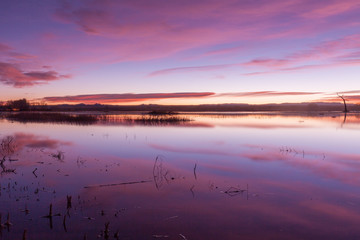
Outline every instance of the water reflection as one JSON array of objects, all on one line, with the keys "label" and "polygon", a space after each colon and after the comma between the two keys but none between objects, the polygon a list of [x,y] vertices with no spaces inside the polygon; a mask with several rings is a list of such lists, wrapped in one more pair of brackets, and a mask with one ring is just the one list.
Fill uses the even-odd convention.
[{"label": "water reflection", "polygon": [[[0,212],[4,217],[9,211],[11,224],[9,229],[2,232],[2,239],[21,239],[25,229],[29,239],[90,239],[279,239],[360,239],[358,224],[360,217],[360,197],[359,193],[360,149],[358,144],[359,116],[352,114],[348,115],[342,129],[343,115],[306,116],[302,115],[224,115],[202,114],[188,116],[195,120],[190,123],[212,127],[194,127],[167,125],[129,125],[117,120],[86,126],[12,123],[5,121],[0,122],[4,140],[11,148],[0,153],[6,158],[5,166],[16,169],[16,174],[1,174],[0,199]],[[63,152],[64,158],[60,162],[54,155]],[[1,225],[6,224],[6,218],[2,218]],[[7,161],[16,158],[14,162]]]}]

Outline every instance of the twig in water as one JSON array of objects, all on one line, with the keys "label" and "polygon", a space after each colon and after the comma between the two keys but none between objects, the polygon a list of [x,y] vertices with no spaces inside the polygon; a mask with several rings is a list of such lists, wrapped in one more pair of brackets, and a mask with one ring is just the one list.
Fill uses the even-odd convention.
[{"label": "twig in water", "polygon": [[21,212],[25,212],[25,215],[28,215],[29,214],[29,210],[27,206],[28,205],[25,205],[25,209],[23,210],[21,210]]},{"label": "twig in water", "polygon": [[63,227],[65,232],[67,232],[66,222],[66,218],[67,214],[64,214],[63,223]]},{"label": "twig in water", "polygon": [[51,154],[52,157],[57,159],[61,161],[64,159],[64,152],[60,151],[59,151],[55,154],[56,153]]},{"label": "twig in water", "polygon": [[2,237],[2,229],[6,227],[1,223],[1,212],[0,214],[0,240]]},{"label": "twig in water", "polygon": [[23,235],[22,239],[25,240],[26,240],[27,236],[27,230],[25,229],[24,228]]},{"label": "twig in water", "polygon": [[165,221],[172,219],[178,218],[178,216],[173,216],[166,218]]},{"label": "twig in water", "polygon": [[8,213],[7,216],[7,220],[4,224],[8,229],[9,231],[9,227],[13,224],[10,222],[10,213]]},{"label": "twig in water", "polygon": [[183,234],[179,234],[179,235],[182,239],[187,240],[187,239]]},{"label": "twig in water", "polygon": [[162,187],[164,180],[167,181],[166,175],[168,174],[168,171],[163,172],[165,171],[164,170],[162,163],[163,163],[163,157],[160,155],[156,157],[155,162],[153,168],[153,176],[156,188],[159,190]]},{"label": "twig in water", "polygon": [[170,236],[166,235],[152,235],[153,238],[167,238]]},{"label": "twig in water", "polygon": [[247,185],[247,191],[246,189],[247,195],[247,201],[249,198],[249,192],[248,183]]},{"label": "twig in water", "polygon": [[67,200],[67,209],[73,208],[72,207],[72,196],[67,196],[69,195],[66,196]]},{"label": "twig in water", "polygon": [[118,240],[119,240],[119,230],[117,230],[114,235],[114,238]]},{"label": "twig in water", "polygon": [[193,190],[195,186],[193,184],[191,188],[190,189],[190,190],[194,199],[195,196],[194,191]]},{"label": "twig in water", "polygon": [[37,168],[35,168],[32,173],[33,173],[33,175],[37,178],[38,177],[35,172],[37,171]]},{"label": "twig in water", "polygon": [[128,182],[116,183],[112,184],[108,184],[94,185],[86,186],[83,188],[87,188],[102,187],[109,187],[113,186],[126,185],[134,184],[143,183],[151,182],[153,181],[148,181],[143,180],[143,181]]},{"label": "twig in water", "polygon": [[110,222],[106,222],[105,224],[104,237],[105,239],[109,239],[109,226]]},{"label": "twig in water", "polygon": [[53,215],[52,208],[52,204],[50,204],[49,209],[49,214],[45,216],[43,216],[43,218],[47,218],[49,219],[50,229],[54,228],[53,227],[53,221],[52,221],[54,216],[61,216],[61,215],[60,213]]},{"label": "twig in water", "polygon": [[196,171],[197,165],[197,164],[196,162],[193,170],[195,179],[197,179]]},{"label": "twig in water", "polygon": [[235,196],[239,194],[241,194],[246,191],[248,190],[245,190],[233,187],[230,187],[229,189],[223,192],[224,193],[230,196]]}]

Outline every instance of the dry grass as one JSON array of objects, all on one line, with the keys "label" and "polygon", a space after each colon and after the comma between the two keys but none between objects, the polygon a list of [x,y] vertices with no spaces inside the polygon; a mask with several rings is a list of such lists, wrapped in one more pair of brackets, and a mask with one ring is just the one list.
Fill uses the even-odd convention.
[{"label": "dry grass", "polygon": [[95,123],[98,120],[96,116],[83,114],[73,115],[75,114],[55,113],[45,113],[29,112],[25,112],[23,113],[7,114],[6,119],[25,123],[27,122],[31,122],[54,123],[69,123],[73,124],[86,125]]}]

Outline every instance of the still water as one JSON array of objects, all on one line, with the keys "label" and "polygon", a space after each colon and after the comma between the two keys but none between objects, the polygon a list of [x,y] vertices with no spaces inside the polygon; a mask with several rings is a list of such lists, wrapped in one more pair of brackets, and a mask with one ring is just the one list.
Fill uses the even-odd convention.
[{"label": "still water", "polygon": [[[1,239],[225,239],[360,239],[360,116],[355,114],[345,117],[339,113],[322,115],[246,114],[186,114],[192,121],[179,124],[137,124],[122,120],[123,115],[116,115],[93,125],[82,125],[12,122],[4,119],[0,120],[1,159],[5,159],[1,165],[0,187]],[[53,209],[49,213],[50,203]]]}]

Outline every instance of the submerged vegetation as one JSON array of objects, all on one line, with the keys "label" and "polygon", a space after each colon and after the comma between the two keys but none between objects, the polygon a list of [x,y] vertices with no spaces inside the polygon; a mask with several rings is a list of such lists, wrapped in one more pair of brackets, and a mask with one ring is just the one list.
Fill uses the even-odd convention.
[{"label": "submerged vegetation", "polygon": [[191,119],[170,114],[159,114],[153,115],[153,114],[130,116],[122,116],[106,115],[78,114],[60,113],[38,112],[20,112],[16,113],[3,114],[3,118],[11,121],[15,121],[25,123],[29,122],[48,123],[63,123],[83,125],[88,125],[97,123],[99,121],[107,123],[111,122],[116,123],[132,125],[175,125],[185,123],[191,121]]},{"label": "submerged vegetation", "polygon": [[[360,120],[359,115],[352,113],[348,115],[349,128],[339,131],[342,113],[317,116],[283,114],[221,115],[200,114],[196,115],[107,114],[92,114],[100,126],[68,126],[64,124],[52,128],[52,124],[38,124],[30,126],[8,121],[0,121],[3,131],[0,135],[0,239],[214,239],[236,239],[243,234],[261,233],[256,239],[263,239],[270,235],[279,233],[279,238],[285,238],[289,235],[301,235],[305,231],[304,238],[335,239],[352,239],[346,233],[360,234],[357,222],[358,214],[346,221],[349,212],[357,213],[356,203],[343,205],[344,218],[336,212],[332,215],[323,211],[313,211],[312,204],[333,207],[334,201],[326,197],[338,194],[340,202],[353,203],[358,186],[353,184],[358,177],[355,167],[358,159],[358,151],[351,137],[344,138],[344,145],[338,144],[337,137],[346,133],[351,134],[348,130],[359,129]],[[320,141],[327,143],[332,149],[310,146],[307,139],[299,137],[298,133],[305,131],[321,137]],[[285,206],[291,216],[299,216],[305,224],[299,224],[297,217],[293,222],[281,212]],[[298,227],[284,233],[277,230],[285,225]],[[213,127],[194,128],[193,120]],[[306,188],[301,185],[297,188],[299,177],[310,183]],[[312,227],[325,218],[322,230]],[[275,210],[270,213],[265,211],[270,201]],[[304,198],[311,207],[304,212]],[[247,223],[248,219],[261,219],[255,224]],[[332,232],[327,232],[330,224],[338,227]],[[184,222],[200,227],[188,229]],[[354,146],[354,151],[349,155],[347,146]],[[269,215],[273,220],[273,227],[268,227]],[[19,112],[2,114],[18,116]],[[50,117],[53,113],[41,113]],[[129,124],[147,126],[133,127]],[[21,112],[33,116],[32,112]],[[139,224],[150,226],[145,229]],[[322,134],[327,128],[328,134]]]},{"label": "submerged vegetation", "polygon": [[178,125],[187,123],[193,120],[190,119],[185,117],[184,117],[169,115],[162,115],[164,114],[157,115],[153,115],[149,114],[147,115],[127,116],[123,116],[105,115],[98,118],[102,120],[101,121],[110,123],[111,122],[120,124],[133,125],[155,125],[153,126],[162,125]]},{"label": "submerged vegetation", "polygon": [[92,115],[80,114],[76,114],[54,113],[50,113],[28,112],[22,112],[20,113],[15,113],[6,115],[5,118],[9,120],[21,122],[31,122],[54,123],[61,123],[82,124],[92,124],[98,121],[97,117]]},{"label": "submerged vegetation", "polygon": [[167,115],[153,115],[145,116],[146,115],[133,119],[134,122],[146,124],[154,124],[173,123],[182,123],[191,121],[190,119],[182,117]]}]

